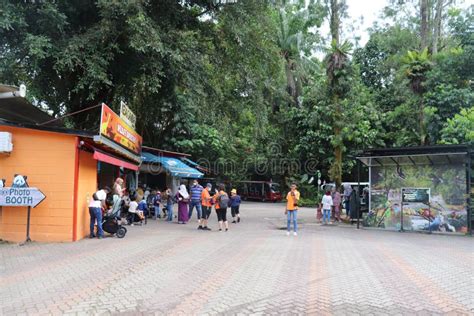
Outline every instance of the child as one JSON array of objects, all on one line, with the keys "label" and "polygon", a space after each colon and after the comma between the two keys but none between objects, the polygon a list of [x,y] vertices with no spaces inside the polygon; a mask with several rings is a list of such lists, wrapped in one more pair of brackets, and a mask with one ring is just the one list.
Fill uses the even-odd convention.
[{"label": "child", "polygon": [[138,204],[137,214],[140,218],[142,220],[144,219],[148,212],[146,200],[144,199],[142,199]]},{"label": "child", "polygon": [[[134,192],[131,196],[130,200],[131,200],[129,205],[128,212],[131,215],[127,217],[128,220],[130,225],[133,226],[135,221],[140,221],[140,224],[143,219],[143,213],[137,209],[139,204],[136,201],[136,195]],[[141,217],[140,215],[141,212]]]},{"label": "child", "polygon": [[[231,214],[233,219],[232,223],[235,223],[240,222],[240,216],[239,209],[241,202],[241,198],[237,193],[236,189],[232,189],[231,192],[231,196],[229,201],[229,205],[231,208]],[[236,219],[235,219],[237,216],[237,222]]]},{"label": "child", "polygon": [[333,205],[333,201],[331,195],[331,191],[329,190],[327,190],[321,201],[323,212],[323,224],[326,224],[330,223],[331,209]]}]

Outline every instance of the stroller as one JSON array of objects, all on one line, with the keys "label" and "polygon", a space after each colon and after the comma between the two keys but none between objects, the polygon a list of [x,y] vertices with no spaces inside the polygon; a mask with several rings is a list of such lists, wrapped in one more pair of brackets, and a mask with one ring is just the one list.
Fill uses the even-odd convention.
[{"label": "stroller", "polygon": [[[103,216],[102,227],[104,231],[111,234],[115,234],[118,238],[124,238],[127,232],[127,229],[118,222],[121,220],[120,214],[121,210],[121,207],[117,207],[117,211],[106,214]],[[119,200],[115,203],[117,203],[121,204],[121,200]]]}]

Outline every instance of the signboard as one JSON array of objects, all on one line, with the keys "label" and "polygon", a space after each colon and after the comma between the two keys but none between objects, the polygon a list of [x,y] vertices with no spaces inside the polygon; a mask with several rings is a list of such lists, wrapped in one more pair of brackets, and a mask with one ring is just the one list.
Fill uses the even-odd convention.
[{"label": "signboard", "polygon": [[127,124],[133,128],[135,128],[136,120],[136,116],[133,112],[127,105],[125,102],[121,101],[120,106],[120,118],[122,118]]},{"label": "signboard", "polygon": [[44,200],[46,196],[38,189],[33,187],[26,187],[22,188],[14,187],[6,187],[4,188],[0,188],[0,206],[15,206],[13,207],[22,206],[35,207],[39,204]]},{"label": "signboard", "polygon": [[100,134],[125,148],[136,154],[141,154],[142,137],[131,127],[105,104],[102,104],[101,122],[100,129]]},{"label": "signboard", "polygon": [[402,202],[415,203],[421,203],[428,204],[430,201],[430,188],[403,188],[401,189],[402,195]]}]

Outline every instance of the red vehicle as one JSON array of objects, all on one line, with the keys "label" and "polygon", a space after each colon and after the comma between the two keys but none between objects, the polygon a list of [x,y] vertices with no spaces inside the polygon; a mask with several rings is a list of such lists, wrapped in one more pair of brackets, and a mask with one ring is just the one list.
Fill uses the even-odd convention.
[{"label": "red vehicle", "polygon": [[243,181],[239,183],[239,193],[244,200],[259,200],[263,202],[268,201],[277,202],[282,200],[282,196],[280,191],[280,187],[278,183],[271,182],[265,181]]}]

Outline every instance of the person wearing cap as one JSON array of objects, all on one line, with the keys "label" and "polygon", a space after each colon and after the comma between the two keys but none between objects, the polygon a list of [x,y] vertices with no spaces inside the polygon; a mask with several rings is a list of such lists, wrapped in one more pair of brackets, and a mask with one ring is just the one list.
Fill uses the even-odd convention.
[{"label": "person wearing cap", "polygon": [[205,188],[204,189],[201,194],[202,208],[202,214],[201,223],[198,229],[207,230],[212,230],[207,226],[208,224],[208,220],[212,210],[212,204],[213,200],[210,194],[210,192],[212,189],[212,185],[211,183],[207,183]]},{"label": "person wearing cap", "polygon": [[[231,214],[233,219],[232,223],[235,223],[240,222],[240,215],[239,210],[241,202],[241,197],[237,194],[237,190],[236,189],[232,189],[231,192],[231,196],[229,201],[229,205],[231,209]],[[236,219],[237,216],[237,221]]]}]

